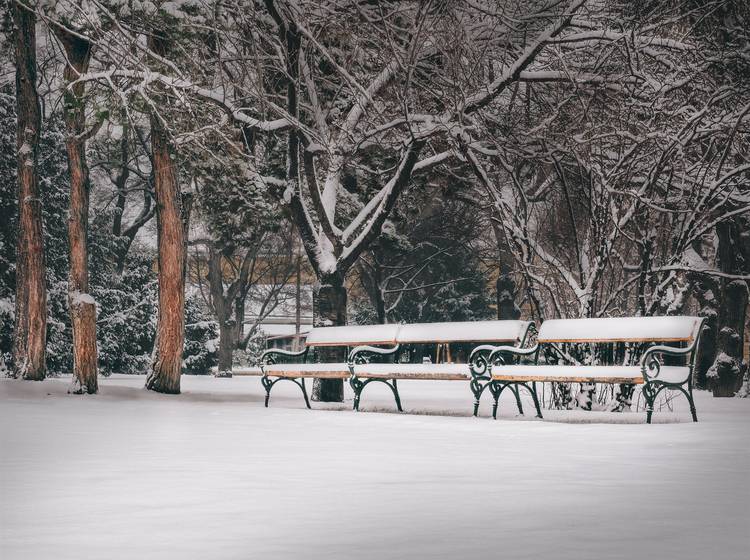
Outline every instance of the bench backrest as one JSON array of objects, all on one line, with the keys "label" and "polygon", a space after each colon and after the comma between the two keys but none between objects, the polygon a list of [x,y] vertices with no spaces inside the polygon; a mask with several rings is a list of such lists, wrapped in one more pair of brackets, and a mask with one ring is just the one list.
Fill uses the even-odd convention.
[{"label": "bench backrest", "polygon": [[501,342],[516,343],[524,339],[531,323],[524,321],[507,320],[503,321],[452,322],[410,324],[369,325],[365,326],[353,325],[333,327],[315,327],[306,336],[306,346],[346,346],[369,345],[418,344],[460,342]]},{"label": "bench backrest", "polygon": [[543,322],[537,337],[539,343],[588,342],[674,342],[681,341],[692,342],[699,334],[701,318],[689,316],[663,316],[655,317],[593,318],[548,320]]},{"label": "bench backrest", "polygon": [[347,346],[370,345],[391,345],[396,344],[396,337],[399,326],[398,324],[389,324],[385,325],[370,325],[366,326],[352,325],[332,327],[316,327],[309,332],[306,338],[305,346]]},{"label": "bench backrest", "polygon": [[400,325],[396,339],[398,343],[406,344],[468,342],[497,342],[516,343],[523,340],[531,323],[526,321],[506,320],[491,321],[447,322],[412,324],[406,324]]}]

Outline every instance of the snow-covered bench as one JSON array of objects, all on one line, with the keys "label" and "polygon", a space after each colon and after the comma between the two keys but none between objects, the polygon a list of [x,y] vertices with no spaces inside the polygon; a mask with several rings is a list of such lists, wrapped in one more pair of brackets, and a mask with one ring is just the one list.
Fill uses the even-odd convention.
[{"label": "snow-covered bench", "polygon": [[[273,349],[267,351],[261,356],[262,383],[266,391],[265,403],[268,407],[271,389],[278,381],[289,380],[298,385],[302,391],[306,405],[310,407],[305,382],[307,378],[332,379],[348,379],[354,392],[354,408],[358,410],[362,389],[374,380],[384,383],[392,390],[399,412],[402,408],[397,383],[398,379],[456,380],[469,382],[475,397],[475,413],[482,393],[491,380],[486,365],[486,355],[497,346],[484,345],[487,351],[475,366],[465,363],[412,363],[423,345],[437,346],[450,361],[450,344],[467,346],[467,356],[477,343],[490,343],[522,344],[533,323],[522,321],[481,321],[469,322],[327,327],[314,328],[309,333],[303,350],[296,352]],[[323,361],[319,349],[335,347],[350,349],[348,362]]]},{"label": "snow-covered bench", "polygon": [[[699,317],[639,317],[548,320],[544,322],[538,332],[536,345],[523,349],[511,346],[497,346],[488,357],[491,380],[490,389],[495,401],[492,415],[496,417],[498,399],[504,388],[524,386],[532,394],[538,417],[542,417],[536,387],[537,382],[590,383],[621,384],[625,386],[642,385],[647,409],[647,422],[650,423],[656,398],[664,389],[675,390],[683,394],[688,400],[693,420],[698,421],[692,393],[692,377],[703,320]],[[533,359],[533,364],[508,363],[525,356]],[[618,361],[617,365],[597,365],[604,361]],[[546,363],[539,364],[540,353]]]},{"label": "snow-covered bench", "polygon": [[281,380],[289,380],[298,385],[302,391],[307,408],[311,408],[305,383],[307,378],[330,379],[349,379],[351,373],[347,362],[321,362],[321,355],[315,350],[322,348],[341,348],[341,355],[344,359],[349,348],[361,345],[379,346],[396,344],[396,336],[399,324],[387,325],[324,327],[313,328],[306,337],[305,348],[297,352],[274,349],[267,350],[261,355],[260,364],[263,374],[261,381],[266,391],[265,404],[267,408],[272,387]]},{"label": "snow-covered bench", "polygon": [[[354,392],[354,409],[358,411],[362,390],[372,382],[382,382],[392,390],[398,410],[403,411],[397,385],[398,380],[452,380],[469,382],[474,398],[474,414],[477,414],[480,397],[490,381],[484,356],[496,347],[485,343],[503,343],[522,346],[533,323],[524,321],[506,320],[502,321],[450,322],[399,325],[395,338],[395,346],[391,348],[376,348],[369,345],[362,345],[353,349],[349,356],[350,384]],[[443,350],[448,363],[416,362],[418,348],[425,345],[435,345]],[[485,353],[475,351],[465,354],[476,356],[475,360],[453,363],[450,354],[451,345],[464,345],[467,349],[484,348]],[[516,390],[518,407],[522,407]]]}]

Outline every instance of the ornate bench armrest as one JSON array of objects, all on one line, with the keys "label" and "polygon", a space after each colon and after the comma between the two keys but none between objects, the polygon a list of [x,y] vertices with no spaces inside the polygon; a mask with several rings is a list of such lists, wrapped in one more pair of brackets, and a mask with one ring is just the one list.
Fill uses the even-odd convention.
[{"label": "ornate bench armrest", "polygon": [[[373,354],[383,356],[395,354],[401,346],[398,344],[391,348],[380,348],[372,346],[364,345],[354,347],[350,352],[348,358],[348,364],[353,365],[356,363],[362,363],[366,355]],[[360,362],[356,362],[359,358]]]},{"label": "ornate bench armrest", "polygon": [[485,344],[477,346],[473,349],[469,357],[468,362],[472,377],[480,379],[489,379],[489,356],[498,346]]},{"label": "ornate bench armrest", "polygon": [[305,356],[308,351],[308,348],[304,348],[303,350],[299,351],[291,351],[280,349],[271,349],[264,351],[260,358],[260,365],[266,365],[275,363],[274,356],[289,357],[294,357]]},{"label": "ornate bench armrest", "polygon": [[522,348],[514,346],[479,345],[471,353],[469,359],[470,370],[473,377],[478,378],[490,377],[491,371],[491,365],[497,357],[504,353],[509,353],[517,355],[533,355],[537,350],[537,345],[529,348]]},{"label": "ornate bench armrest", "polygon": [[661,365],[655,354],[665,354],[678,356],[683,355],[690,355],[696,350],[697,337],[689,346],[682,348],[660,345],[650,346],[641,357],[640,364],[643,376],[646,381],[658,380]]},{"label": "ornate bench armrest", "polygon": [[535,354],[538,349],[538,345],[526,348],[522,348],[513,346],[496,346],[489,356],[488,360],[491,367],[495,360],[503,354],[511,354],[519,356],[527,356]]}]

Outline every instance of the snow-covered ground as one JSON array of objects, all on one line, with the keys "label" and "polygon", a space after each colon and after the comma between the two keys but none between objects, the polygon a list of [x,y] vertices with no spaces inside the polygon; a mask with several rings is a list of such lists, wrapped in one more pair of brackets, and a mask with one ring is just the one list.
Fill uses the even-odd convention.
[{"label": "snow-covered ground", "polygon": [[[181,396],[156,395],[142,389],[144,378],[119,376],[101,381],[101,395],[90,397],[66,395],[69,378],[40,383],[0,380],[0,559],[248,559],[505,558],[509,559],[664,558],[721,560],[750,558],[750,399],[713,399],[704,392],[696,397],[701,422],[693,425],[680,401],[678,412],[657,414],[658,425],[644,425],[642,414],[548,412],[546,421],[515,419],[511,402],[503,397],[505,412],[501,420],[469,417],[471,400],[467,386],[459,382],[401,382],[405,408],[422,414],[354,413],[348,410],[304,410],[296,386],[279,383],[274,389],[270,408],[265,410],[259,378],[184,377]],[[363,396],[363,410],[394,410],[386,387],[369,386]]]}]

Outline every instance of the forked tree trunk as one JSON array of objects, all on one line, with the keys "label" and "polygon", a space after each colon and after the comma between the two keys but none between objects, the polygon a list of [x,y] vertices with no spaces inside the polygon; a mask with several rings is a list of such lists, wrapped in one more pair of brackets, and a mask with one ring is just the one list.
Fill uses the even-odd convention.
[{"label": "forked tree trunk", "polygon": [[[324,281],[315,288],[313,296],[313,327],[330,326],[341,326],[346,324],[347,314],[347,292],[341,281],[335,280],[331,281]],[[312,400],[323,402],[343,402],[344,398],[343,385],[343,379],[315,379],[313,385]],[[347,362],[346,348],[338,347],[329,348],[321,347],[316,350],[319,361],[324,362],[336,363]]]},{"label": "forked tree trunk", "polygon": [[[158,312],[156,344],[151,371],[146,379],[146,388],[157,392],[179,394],[180,388],[185,323],[184,318],[186,249],[186,233],[183,221],[181,194],[178,187],[175,165],[170,153],[167,131],[158,115],[152,113],[150,120],[154,184],[156,204],[158,247]],[[150,48],[160,54],[164,53],[164,41],[151,34],[148,41]]]},{"label": "forked tree trunk", "polygon": [[19,212],[18,227],[15,318],[13,347],[14,377],[32,380],[44,380],[46,372],[45,360],[47,321],[47,301],[41,201],[37,167],[39,138],[41,129],[41,111],[36,85],[36,46],[34,13],[13,2],[11,7],[15,25],[16,85],[17,111],[17,167]]},{"label": "forked tree trunk", "polygon": [[[97,370],[96,311],[94,299],[88,293],[89,284],[88,263],[88,226],[90,182],[85,150],[85,105],[82,99],[85,86],[80,82],[64,93],[65,106],[66,142],[71,186],[68,224],[69,242],[69,272],[68,295],[73,337],[73,381],[69,392],[94,394],[98,392]],[[91,46],[89,42],[63,30],[56,29],[56,33],[64,48],[68,61],[64,71],[64,80],[69,84],[88,69]]]}]

